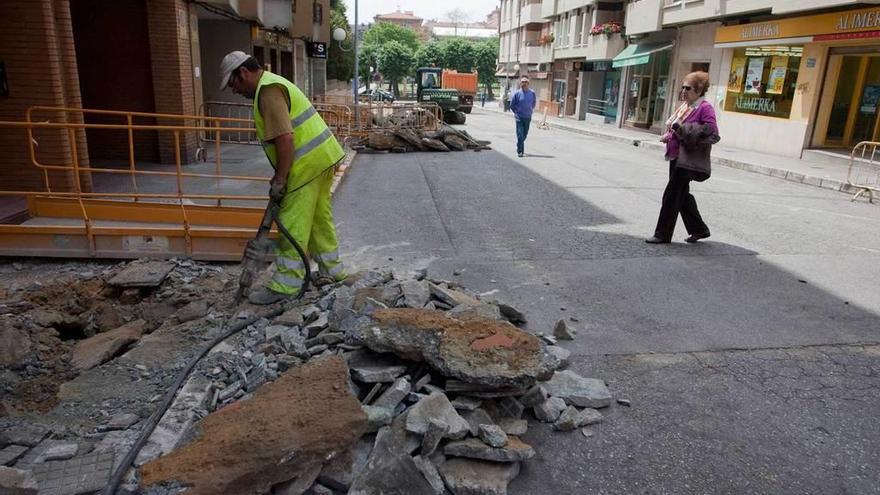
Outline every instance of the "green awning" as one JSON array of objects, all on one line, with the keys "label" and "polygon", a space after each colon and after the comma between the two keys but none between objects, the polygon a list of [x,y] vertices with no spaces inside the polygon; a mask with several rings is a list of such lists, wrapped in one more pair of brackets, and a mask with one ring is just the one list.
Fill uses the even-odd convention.
[{"label": "green awning", "polygon": [[612,60],[612,67],[616,68],[630,66],[645,64],[649,62],[651,54],[672,48],[673,42],[659,44],[632,44],[628,46]]}]

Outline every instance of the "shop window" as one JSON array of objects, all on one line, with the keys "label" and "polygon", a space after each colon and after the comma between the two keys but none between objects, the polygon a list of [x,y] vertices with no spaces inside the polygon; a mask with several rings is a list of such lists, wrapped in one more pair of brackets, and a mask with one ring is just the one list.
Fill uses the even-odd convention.
[{"label": "shop window", "polygon": [[767,46],[740,48],[734,51],[729,77],[724,109],[727,111],[783,118],[789,118],[794,97],[801,58],[803,50],[803,46]]}]

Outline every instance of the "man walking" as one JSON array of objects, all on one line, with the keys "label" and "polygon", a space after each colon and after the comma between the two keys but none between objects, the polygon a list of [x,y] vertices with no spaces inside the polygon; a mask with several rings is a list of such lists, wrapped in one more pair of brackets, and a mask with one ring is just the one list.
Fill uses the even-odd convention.
[{"label": "man walking", "polygon": [[517,145],[517,153],[518,157],[524,157],[524,142],[528,134],[531,119],[533,111],[536,105],[536,94],[529,87],[529,77],[523,76],[520,80],[520,89],[514,92],[510,103],[510,107],[514,114],[516,123]]},{"label": "man walking", "polygon": [[[281,205],[277,221],[285,226],[297,242],[318,263],[320,279],[342,281],[347,275],[339,258],[336,231],[333,220],[330,192],[336,166],[344,157],[344,151],[310,101],[294,84],[282,77],[264,70],[256,59],[241,51],[233,51],[225,56],[221,63],[221,90],[229,86],[233,92],[254,100],[253,112],[257,136],[275,173],[270,183],[270,199]],[[249,295],[249,302],[260,305],[272,304],[297,293],[302,286],[307,260],[303,260],[286,238],[280,236],[276,250],[276,272],[267,287],[252,291]]]}]

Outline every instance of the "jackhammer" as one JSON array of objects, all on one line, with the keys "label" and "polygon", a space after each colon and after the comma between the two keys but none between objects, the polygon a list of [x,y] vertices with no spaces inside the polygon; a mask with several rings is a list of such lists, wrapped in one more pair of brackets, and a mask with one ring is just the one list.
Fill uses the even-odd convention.
[{"label": "jackhammer", "polygon": [[303,250],[282,223],[277,220],[280,207],[278,203],[270,198],[256,235],[254,239],[248,241],[242,260],[242,270],[239,281],[239,285],[235,295],[234,301],[237,306],[250,289],[258,274],[265,264],[265,260],[271,245],[269,235],[273,222],[277,225],[279,230],[292,245],[299,255],[305,266],[305,277],[299,292],[295,298],[300,298],[307,291],[311,277],[310,264]]}]

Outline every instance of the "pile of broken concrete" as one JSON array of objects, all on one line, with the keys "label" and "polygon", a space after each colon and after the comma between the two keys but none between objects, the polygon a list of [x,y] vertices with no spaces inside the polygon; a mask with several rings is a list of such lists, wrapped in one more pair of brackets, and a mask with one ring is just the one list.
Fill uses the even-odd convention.
[{"label": "pile of broken concrete", "polygon": [[[185,493],[374,494],[504,494],[523,463],[535,455],[534,449],[519,438],[529,429],[528,413],[557,430],[571,431],[603,420],[601,409],[611,405],[612,397],[602,380],[584,378],[567,369],[569,352],[517,327],[526,322],[523,314],[508,305],[480,300],[449,281],[424,279],[424,273],[411,280],[398,280],[392,275],[367,271],[344,285],[325,287],[273,319],[262,319],[220,345],[201,363],[139,457],[124,490],[142,493]],[[557,335],[564,338],[569,332],[557,328]]]}]

